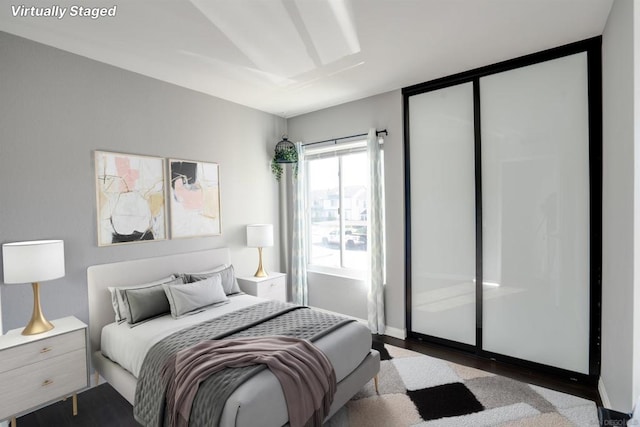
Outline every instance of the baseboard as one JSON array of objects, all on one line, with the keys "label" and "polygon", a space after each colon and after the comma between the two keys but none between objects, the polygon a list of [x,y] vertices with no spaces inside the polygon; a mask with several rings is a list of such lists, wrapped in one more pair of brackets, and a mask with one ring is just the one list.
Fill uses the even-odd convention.
[{"label": "baseboard", "polygon": [[95,380],[95,371],[91,376],[91,386],[93,387],[106,383],[106,381],[103,377],[99,375],[98,378],[98,382],[96,385]]},{"label": "baseboard", "polygon": [[603,404],[603,407],[611,409],[611,404],[603,381],[601,377],[598,382],[598,391]]},{"label": "baseboard", "polygon": [[[403,340],[406,338],[406,333],[404,329],[397,328],[388,326],[389,325],[385,325],[385,331],[383,335],[389,336],[395,338]],[[368,327],[368,321],[363,319],[360,319],[356,318],[357,321],[363,324]]]},{"label": "baseboard", "polygon": [[403,329],[387,326],[385,326],[385,335],[395,338],[403,340],[406,338],[406,331]]}]

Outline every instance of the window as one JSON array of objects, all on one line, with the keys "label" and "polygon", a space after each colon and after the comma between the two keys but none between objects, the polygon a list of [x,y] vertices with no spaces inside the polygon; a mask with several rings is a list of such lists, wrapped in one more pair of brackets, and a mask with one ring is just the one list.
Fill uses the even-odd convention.
[{"label": "window", "polygon": [[308,218],[309,229],[308,248],[310,270],[319,271],[360,278],[364,276],[368,267],[367,244],[368,239],[367,220],[367,209],[369,185],[369,168],[365,140],[354,143],[344,143],[338,146],[310,149],[306,151],[307,166]]}]

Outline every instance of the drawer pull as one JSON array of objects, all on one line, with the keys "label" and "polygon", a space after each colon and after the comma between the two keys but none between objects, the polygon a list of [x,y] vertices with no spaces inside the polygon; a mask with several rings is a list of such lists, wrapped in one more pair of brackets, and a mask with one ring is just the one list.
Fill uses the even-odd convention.
[{"label": "drawer pull", "polygon": [[50,347],[44,347],[46,348],[42,348],[40,351],[41,355],[43,353],[46,353],[52,350],[52,348]]},{"label": "drawer pull", "polygon": [[41,386],[43,387],[53,384],[54,381],[49,379],[48,379],[44,381]]}]

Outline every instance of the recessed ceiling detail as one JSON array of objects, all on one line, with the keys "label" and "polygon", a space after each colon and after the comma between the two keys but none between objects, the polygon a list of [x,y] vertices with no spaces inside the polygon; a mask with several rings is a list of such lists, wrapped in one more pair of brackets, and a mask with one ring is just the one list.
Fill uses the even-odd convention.
[{"label": "recessed ceiling detail", "polygon": [[[116,16],[97,19],[73,18],[14,17],[10,6],[0,7],[0,30],[158,79],[281,116],[289,117],[370,96],[511,58],[599,35],[604,27],[613,0],[242,0],[137,0],[118,3]],[[91,6],[112,7],[113,0],[91,1]],[[55,2],[61,7],[69,7],[78,2],[63,0]],[[34,6],[52,6],[36,0]]]}]

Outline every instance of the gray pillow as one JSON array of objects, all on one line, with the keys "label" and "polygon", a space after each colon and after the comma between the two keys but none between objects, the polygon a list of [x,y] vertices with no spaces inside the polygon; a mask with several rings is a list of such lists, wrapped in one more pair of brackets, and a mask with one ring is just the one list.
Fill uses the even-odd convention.
[{"label": "gray pillow", "polygon": [[162,284],[141,288],[132,288],[123,290],[123,299],[126,301],[127,309],[126,317],[129,324],[134,325],[148,319],[162,315],[170,312],[170,307]]},{"label": "gray pillow", "polygon": [[[114,287],[107,287],[111,295],[111,300],[115,315],[115,321],[118,322],[125,321],[127,310],[126,303],[123,299],[123,291],[126,289],[135,289],[153,286],[174,281],[177,279],[176,275],[172,275],[152,282],[142,284],[138,284]],[[184,283],[184,281],[181,277],[179,283]]]},{"label": "gray pillow", "polygon": [[212,269],[196,273],[174,273],[175,277],[182,277],[184,281],[184,283],[188,283],[192,282],[191,277],[192,274],[199,275],[210,275],[210,274],[219,272],[225,269],[230,265],[227,264],[223,264],[221,265],[216,267]]},{"label": "gray pillow", "polygon": [[178,318],[187,314],[193,314],[200,311],[205,307],[230,301],[225,294],[221,284],[221,278],[218,274],[209,278],[200,281],[179,285],[171,285],[167,284],[163,285],[164,291],[169,302],[171,314],[174,318]]},{"label": "gray pillow", "polygon": [[222,286],[226,295],[230,295],[235,294],[241,292],[235,276],[234,269],[232,265],[218,271],[214,271],[197,273],[188,273],[184,275],[188,278],[187,282],[194,282],[203,280],[216,275],[220,275],[221,279]]}]

